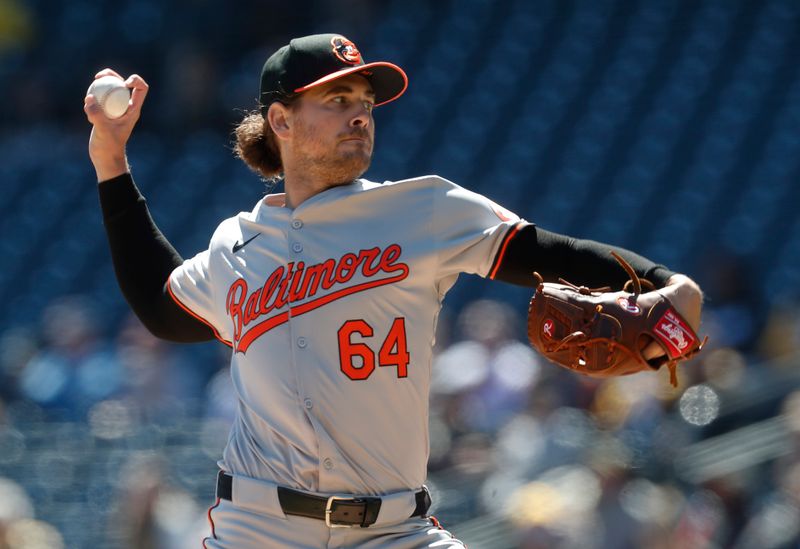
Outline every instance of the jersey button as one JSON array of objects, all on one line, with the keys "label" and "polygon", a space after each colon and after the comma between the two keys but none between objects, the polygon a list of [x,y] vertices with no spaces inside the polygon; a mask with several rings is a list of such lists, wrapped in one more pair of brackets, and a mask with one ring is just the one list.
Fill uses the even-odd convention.
[{"label": "jersey button", "polygon": [[325,458],[323,462],[323,465],[326,470],[331,470],[335,467],[334,466],[333,460],[329,458]]},{"label": "jersey button", "polygon": [[291,224],[292,228],[297,229],[298,229],[302,228],[303,224],[303,222],[299,219],[294,219]]},{"label": "jersey button", "polygon": [[299,243],[294,243],[292,246],[292,250],[297,253],[298,253],[302,252],[303,248],[301,244]]},{"label": "jersey button", "polygon": [[303,348],[305,348],[307,345],[307,340],[303,337],[298,337],[297,339],[297,343],[298,347]]},{"label": "jersey button", "polygon": [[311,399],[309,398],[308,398],[304,400],[304,405],[306,409],[310,409],[309,410],[313,408],[313,403]]}]

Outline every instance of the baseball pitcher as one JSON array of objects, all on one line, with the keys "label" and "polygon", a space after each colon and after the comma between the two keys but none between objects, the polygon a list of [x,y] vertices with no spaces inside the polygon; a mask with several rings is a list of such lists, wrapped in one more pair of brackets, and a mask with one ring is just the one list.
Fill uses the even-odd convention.
[{"label": "baseball pitcher", "polygon": [[[621,286],[628,278],[605,244],[567,237],[537,227],[490,200],[436,175],[379,183],[361,178],[371,162],[375,132],[373,109],[399,98],[407,88],[407,75],[390,62],[365,62],[355,43],[340,35],[326,34],[296,38],[265,60],[260,79],[259,108],[246,116],[237,129],[236,154],[263,179],[283,178],[285,193],[262,196],[252,208],[220,223],[206,250],[183,260],[156,226],[129,170],[125,149],[149,89],[138,74],[125,80],[132,93],[129,109],[120,119],[108,119],[92,95],[85,97],[85,113],[93,126],[89,145],[116,276],[128,303],[153,335],[173,341],[196,342],[215,338],[230,347],[232,376],[238,399],[238,412],[219,466],[216,500],[208,515],[212,530],[204,545],[207,549],[306,548],[383,548],[464,547],[427,512],[432,501],[425,485],[428,450],[428,396],[434,332],[443,299],[461,272],[535,288],[534,270],[547,282],[563,277],[578,284]],[[641,278],[649,280],[695,330],[700,323],[701,293],[695,282],[629,251],[613,248]],[[665,353],[664,346],[650,343],[643,353],[654,360]],[[117,74],[107,68],[95,77]]]}]

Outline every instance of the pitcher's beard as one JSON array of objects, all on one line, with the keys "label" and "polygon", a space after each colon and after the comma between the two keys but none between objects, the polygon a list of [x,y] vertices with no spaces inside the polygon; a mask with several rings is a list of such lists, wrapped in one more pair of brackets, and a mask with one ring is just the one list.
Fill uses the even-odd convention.
[{"label": "pitcher's beard", "polygon": [[[373,147],[373,134],[366,128],[352,128],[338,134],[333,138],[324,138],[326,132],[302,119],[298,119],[295,128],[295,141],[294,148],[295,164],[306,177],[325,187],[336,186],[350,183],[365,173],[370,165]],[[350,137],[363,139],[365,141],[342,141]]]},{"label": "pitcher's beard", "polygon": [[298,162],[303,172],[311,175],[315,181],[323,181],[331,186],[349,184],[366,172],[371,162],[371,154],[364,150],[360,150],[341,152],[337,154],[327,154],[319,156],[307,156]]}]

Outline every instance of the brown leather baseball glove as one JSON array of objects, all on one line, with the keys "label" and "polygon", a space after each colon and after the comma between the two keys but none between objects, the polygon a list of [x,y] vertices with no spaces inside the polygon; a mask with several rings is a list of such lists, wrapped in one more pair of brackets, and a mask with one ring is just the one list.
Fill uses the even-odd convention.
[{"label": "brown leather baseball glove", "polygon": [[[631,267],[618,254],[611,252],[630,277],[623,290],[614,292],[609,288],[592,289],[576,286],[562,279],[561,284],[544,282],[538,273],[534,273],[539,283],[529,305],[528,322],[528,334],[531,345],[551,361],[576,372],[595,377],[617,376],[658,369],[665,363],[670,370],[670,383],[677,387],[677,364],[694,356],[704,345],[689,324],[675,309],[667,298],[654,291],[642,292],[642,286],[647,290],[656,289],[649,281],[639,278]],[[662,347],[665,354],[649,361],[641,353],[653,341]]]}]

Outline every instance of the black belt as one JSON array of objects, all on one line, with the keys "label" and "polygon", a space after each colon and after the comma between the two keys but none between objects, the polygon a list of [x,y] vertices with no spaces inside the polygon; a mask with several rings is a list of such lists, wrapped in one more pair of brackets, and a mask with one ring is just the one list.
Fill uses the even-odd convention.
[{"label": "black belt", "polygon": [[[335,496],[327,497],[314,495],[284,487],[278,485],[277,489],[279,501],[282,509],[285,514],[324,520],[328,526],[353,526],[368,527],[376,522],[381,505],[381,497],[358,497],[348,498]],[[221,470],[218,474],[216,493],[217,497],[228,500],[232,500],[233,485],[233,477]],[[425,516],[431,504],[431,499],[427,489],[423,489],[415,493],[416,507],[410,517]]]}]

